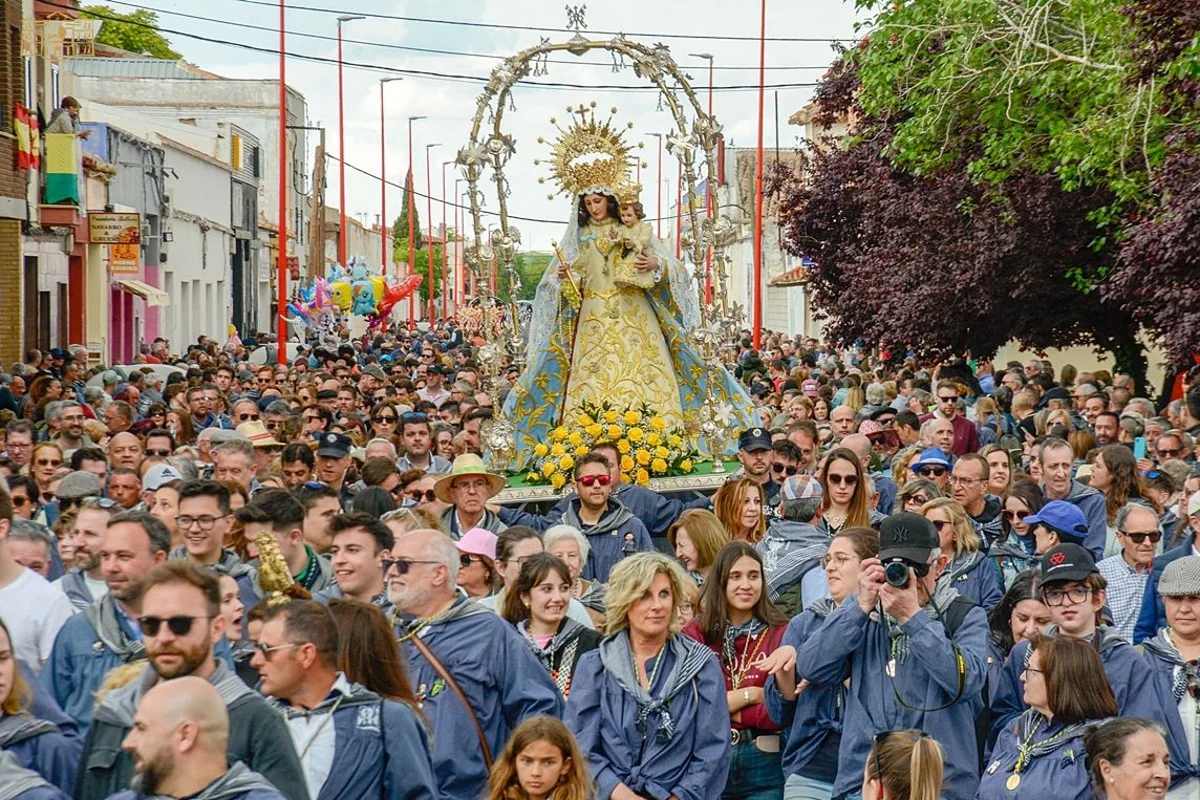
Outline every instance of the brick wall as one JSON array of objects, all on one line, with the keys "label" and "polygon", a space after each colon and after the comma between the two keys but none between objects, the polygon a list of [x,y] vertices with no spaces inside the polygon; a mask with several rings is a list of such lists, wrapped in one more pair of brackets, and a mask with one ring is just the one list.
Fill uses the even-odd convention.
[{"label": "brick wall", "polygon": [[12,116],[15,103],[24,103],[24,74],[21,53],[21,0],[0,0],[0,61],[0,195],[22,199],[25,194],[25,175],[15,169],[16,157],[16,143],[12,133]]},{"label": "brick wall", "polygon": [[0,304],[0,363],[7,366],[20,358],[21,337],[22,331],[21,306],[22,242],[21,223],[17,220],[0,218],[0,297],[7,299]]}]

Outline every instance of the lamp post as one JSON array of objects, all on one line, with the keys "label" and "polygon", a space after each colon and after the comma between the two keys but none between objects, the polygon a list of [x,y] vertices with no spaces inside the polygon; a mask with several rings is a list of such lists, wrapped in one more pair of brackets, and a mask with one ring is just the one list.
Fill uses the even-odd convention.
[{"label": "lamp post", "polygon": [[658,138],[658,153],[657,176],[656,192],[657,198],[657,237],[661,239],[662,231],[662,159],[663,137],[663,133],[650,133],[649,135]]},{"label": "lamp post", "polygon": [[449,294],[448,275],[448,251],[449,239],[447,221],[447,190],[446,167],[456,162],[453,160],[442,162],[442,222],[443,244],[441,286],[442,296],[442,317],[445,321],[448,317],[448,298]]},{"label": "lamp post", "polygon": [[752,331],[753,345],[758,350],[761,346],[762,316],[762,273],[763,201],[764,159],[763,143],[765,76],[765,48],[766,0],[761,0],[760,23],[760,51],[756,161],[755,170],[754,241],[753,247],[754,259],[753,278],[754,282],[753,295]]},{"label": "lamp post", "polygon": [[279,173],[278,200],[277,301],[277,359],[279,364],[287,364],[287,325],[286,316],[287,294],[287,168],[289,161],[287,154],[287,99],[286,76],[286,41],[285,28],[286,0],[279,0],[279,111],[278,127],[279,149],[277,169]]},{"label": "lamp post", "polygon": [[453,206],[456,233],[455,242],[455,255],[454,272],[455,302],[454,306],[456,315],[463,302],[464,292],[461,262],[459,255],[459,240],[462,235],[461,216],[461,206],[462,194],[460,188],[462,178],[456,178],[455,183],[455,202]]},{"label": "lamp post", "polygon": [[[424,116],[408,116],[408,168],[406,182],[408,226],[407,269],[406,275],[412,275],[414,266],[413,257],[414,252],[413,247],[415,233],[414,226],[413,157],[413,147],[412,122],[427,118]],[[408,326],[410,330],[414,327],[416,290],[409,296]]]},{"label": "lamp post", "polygon": [[[464,302],[469,301],[469,296],[475,295],[475,277],[472,273],[469,277],[470,286],[468,290],[468,276],[465,263],[460,263],[460,271]],[[469,202],[469,192],[464,192],[459,197],[459,223],[460,227],[464,227],[467,220],[466,203]]]},{"label": "lamp post", "polygon": [[[690,53],[689,55],[703,60],[707,60],[709,68],[708,93],[708,107],[707,112],[711,124],[713,109],[714,55],[707,53]],[[705,302],[711,304],[713,300],[712,263],[712,249],[710,245],[706,250],[705,259]],[[706,218],[711,220],[713,213],[713,200],[712,183],[715,176],[709,173],[706,183]]]},{"label": "lamp post", "polygon": [[430,155],[432,148],[439,147],[440,143],[425,144],[427,173],[427,223],[429,233],[428,237],[427,276],[427,317],[431,327],[434,321],[435,314],[434,291],[434,257],[432,215],[431,172]]},{"label": "lamp post", "polygon": [[387,273],[388,255],[388,233],[389,227],[386,209],[387,182],[386,175],[386,127],[384,98],[385,100],[384,84],[403,79],[398,77],[380,78],[380,144],[381,164],[380,168],[381,192],[381,275],[385,277]]},{"label": "lamp post", "polygon": [[343,77],[342,37],[342,23],[366,18],[362,16],[349,15],[337,17],[338,99],[339,127],[339,218],[338,261],[344,267],[348,258],[346,215],[345,163],[344,108]]}]

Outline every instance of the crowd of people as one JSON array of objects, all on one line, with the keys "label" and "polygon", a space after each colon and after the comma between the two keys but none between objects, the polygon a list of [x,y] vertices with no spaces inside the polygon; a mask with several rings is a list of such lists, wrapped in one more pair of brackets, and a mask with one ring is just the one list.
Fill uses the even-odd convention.
[{"label": "crowd of people", "polygon": [[772,333],[757,351],[746,338],[723,355],[752,398],[755,426],[734,433],[739,467],[713,492],[664,492],[626,482],[616,442],[577,458],[561,500],[526,507],[497,499],[507,481],[484,461],[480,434],[518,377],[510,366],[489,382],[477,357],[481,343],[446,325],[304,348],[289,364],[251,364],[244,345],[203,340],[177,353],[157,339],[129,371],[89,367],[84,350],[31,352],[0,381],[0,800],[167,797],[215,800],[442,798],[449,800],[829,800],[947,800],[1200,798],[1200,370],[1186,375],[1181,397],[1151,399],[1126,375],[1029,362],[886,360]]}]

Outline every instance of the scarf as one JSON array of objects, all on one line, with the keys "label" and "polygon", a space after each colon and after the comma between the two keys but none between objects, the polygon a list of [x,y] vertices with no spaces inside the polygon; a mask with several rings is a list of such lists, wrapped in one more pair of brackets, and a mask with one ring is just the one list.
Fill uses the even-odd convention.
[{"label": "scarf", "polygon": [[1044,728],[1051,727],[1051,723],[1039,712],[1031,708],[1024,711],[1017,721],[1017,739],[1019,747],[1019,754],[1013,768],[1014,773],[1019,773],[1025,769],[1033,759],[1053,753],[1072,740],[1081,737],[1088,728],[1104,720],[1091,720],[1065,725],[1050,735],[1033,742],[1033,738]]},{"label": "scarf", "polygon": [[600,659],[607,673],[627,692],[633,696],[638,705],[637,722],[639,730],[645,736],[649,715],[658,713],[659,721],[656,733],[662,739],[668,740],[674,737],[675,727],[669,708],[670,700],[694,679],[712,655],[708,648],[681,635],[671,635],[656,660],[663,660],[669,648],[674,658],[674,663],[661,696],[655,697],[642,687],[636,676],[633,653],[628,630],[623,630],[602,640],[599,645]]},{"label": "scarf", "polygon": [[817,616],[821,618],[826,618],[836,610],[840,606],[829,596],[820,598],[812,603],[807,609],[811,611]]},{"label": "scarf", "polygon": [[[925,607],[928,612],[940,621],[952,602],[959,597],[959,592],[950,583],[939,580],[935,586],[934,592],[929,605]],[[896,663],[901,664],[907,661],[909,636],[901,627],[895,619],[885,614],[884,619],[891,642],[891,657]],[[870,618],[874,621],[879,621],[879,611],[872,611]]]},{"label": "scarf", "polygon": [[578,499],[572,500],[563,514],[562,522],[578,529],[586,536],[602,535],[617,531],[634,516],[621,502],[610,498],[609,504],[605,511],[595,525],[590,525],[582,521],[579,516],[581,503]]},{"label": "scarf", "polygon": [[60,586],[77,611],[82,611],[95,601],[87,585],[83,572],[75,568],[62,576]]},{"label": "scarf", "polygon": [[569,618],[564,619],[558,631],[545,647],[540,647],[528,630],[528,620],[522,620],[517,625],[517,630],[529,645],[535,656],[551,676],[560,692],[564,697],[568,696],[571,679],[572,668],[576,660],[580,635],[585,628],[579,623]]},{"label": "scarf", "polygon": [[737,639],[743,636],[750,640],[767,628],[766,624],[754,617],[739,625],[728,625],[723,633],[722,646],[722,655],[725,662],[731,666],[731,671],[737,663],[737,657],[735,644]]},{"label": "scarf", "polygon": [[28,791],[44,787],[49,788],[50,784],[46,781],[36,772],[22,767],[13,753],[5,750],[0,750],[0,800],[14,800]]},{"label": "scarf", "polygon": [[60,729],[51,722],[34,717],[27,713],[20,713],[13,715],[0,715],[0,750],[8,749],[13,745],[45,733],[56,732]]},{"label": "scarf", "polygon": [[99,601],[88,606],[83,613],[93,628],[100,642],[126,663],[145,658],[145,650],[142,641],[128,637],[119,621],[115,598],[110,592]]},{"label": "scarf", "polygon": [[1143,642],[1142,647],[1148,652],[1173,665],[1173,678],[1172,691],[1177,703],[1189,692],[1194,697],[1200,696],[1200,660],[1185,661],[1171,639],[1169,629],[1163,627],[1156,636]]},{"label": "scarf", "polygon": [[[278,791],[274,786],[259,774],[252,771],[241,762],[235,762],[226,773],[208,785],[198,793],[191,796],[188,800],[231,800],[250,792],[261,792],[277,795]],[[151,796],[141,795],[141,800],[173,800],[175,799],[157,795]]]},{"label": "scarf", "polygon": [[[136,709],[143,695],[158,683],[159,677],[152,666],[147,666],[139,679],[110,693],[97,703],[94,716],[97,721],[104,722],[126,728],[131,728]],[[222,701],[227,706],[245,696],[255,694],[222,659],[215,659],[216,668],[208,680],[216,689]]]},{"label": "scarf", "polygon": [[444,624],[479,614],[492,614],[491,610],[470,599],[461,590],[456,595],[454,602],[446,609],[431,617],[405,618],[397,617],[394,622],[400,634],[400,642],[416,635],[422,635],[425,629],[440,624]]}]

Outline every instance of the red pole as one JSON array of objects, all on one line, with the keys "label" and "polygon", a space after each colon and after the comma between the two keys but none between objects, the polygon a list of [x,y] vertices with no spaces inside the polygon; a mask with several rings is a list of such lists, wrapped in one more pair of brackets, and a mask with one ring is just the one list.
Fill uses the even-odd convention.
[{"label": "red pole", "polygon": [[762,314],[762,250],[763,228],[763,188],[764,170],[763,125],[765,85],[765,48],[766,0],[761,0],[759,89],[758,98],[758,121],[755,178],[754,254],[753,323],[752,331],[754,348],[758,350],[761,346]]},{"label": "red pole", "polygon": [[431,172],[430,153],[432,148],[439,144],[428,144],[425,146],[426,152],[427,180],[427,221],[429,234],[428,239],[427,274],[427,319],[431,326],[434,322],[435,314],[434,291],[434,282],[433,273],[435,264],[433,241],[431,182]]},{"label": "red pole", "polygon": [[279,0],[279,110],[278,133],[279,138],[278,237],[277,280],[277,359],[279,364],[287,364],[287,325],[286,318],[287,296],[287,170],[289,162],[287,155],[287,104],[286,71],[285,0]]},{"label": "red pole", "polygon": [[[346,210],[345,171],[344,101],[343,84],[342,29],[343,20],[339,18],[337,22],[338,93],[339,125],[339,219],[338,254],[338,262],[344,267],[347,260],[347,233]],[[382,105],[382,89],[381,91],[381,107]]]}]

